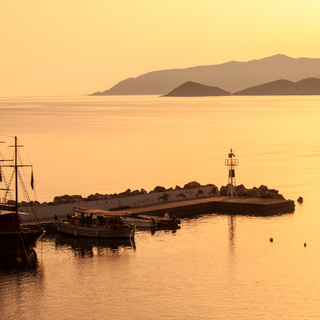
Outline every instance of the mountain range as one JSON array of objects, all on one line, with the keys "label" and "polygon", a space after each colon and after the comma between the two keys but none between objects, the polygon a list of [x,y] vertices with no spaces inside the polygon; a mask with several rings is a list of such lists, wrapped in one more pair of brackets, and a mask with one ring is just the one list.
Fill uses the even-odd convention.
[{"label": "mountain range", "polygon": [[232,93],[238,92],[248,88],[283,79],[293,82],[297,82],[302,79],[311,78],[320,78],[320,58],[293,58],[280,54],[273,56],[261,59],[244,62],[231,61],[226,63],[206,66],[199,66],[182,69],[173,69],[150,72],[139,76],[135,78],[131,78],[121,81],[111,88],[102,92],[96,92],[91,95],[164,95],[181,85],[189,81],[200,83],[204,85],[221,88]]}]

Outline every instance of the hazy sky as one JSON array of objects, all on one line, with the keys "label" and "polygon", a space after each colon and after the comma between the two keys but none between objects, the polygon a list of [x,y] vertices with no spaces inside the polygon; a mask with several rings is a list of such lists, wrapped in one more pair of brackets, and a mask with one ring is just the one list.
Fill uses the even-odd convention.
[{"label": "hazy sky", "polygon": [[1,41],[0,66],[0,96],[51,95],[80,95],[108,89],[121,80],[151,71],[167,69],[217,64],[232,60],[243,61],[258,59],[280,53],[296,58],[301,57],[320,58],[320,0],[314,0],[70,0],[0,0],[0,19]]}]

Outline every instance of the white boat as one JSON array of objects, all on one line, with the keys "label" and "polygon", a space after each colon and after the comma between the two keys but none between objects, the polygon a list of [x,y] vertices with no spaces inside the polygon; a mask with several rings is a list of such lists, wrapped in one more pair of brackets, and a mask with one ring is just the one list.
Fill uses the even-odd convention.
[{"label": "white boat", "polygon": [[129,217],[122,217],[120,218],[122,222],[129,225],[134,226],[138,228],[153,228],[157,227],[158,224],[155,219],[148,217],[144,217],[138,216],[137,218]]},{"label": "white boat", "polygon": [[121,221],[119,216],[115,215],[99,215],[94,218],[93,214],[97,212],[96,210],[82,209],[74,209],[74,215],[69,215],[67,220],[61,221],[57,220],[55,221],[57,230],[60,233],[71,235],[75,237],[103,238],[134,238],[135,232],[135,227],[125,224]]},{"label": "white boat", "polygon": [[155,216],[147,215],[140,215],[136,218],[130,217],[121,217],[121,220],[125,223],[134,226],[138,228],[149,228],[170,229],[175,229],[179,228],[180,223],[180,219],[177,219],[175,216],[171,217],[167,214],[165,214],[164,217]]}]

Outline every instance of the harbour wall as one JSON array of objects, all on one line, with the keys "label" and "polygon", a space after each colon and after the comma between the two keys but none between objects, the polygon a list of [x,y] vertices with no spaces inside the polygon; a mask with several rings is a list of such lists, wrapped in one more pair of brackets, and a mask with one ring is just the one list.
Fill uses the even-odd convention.
[{"label": "harbour wall", "polygon": [[[130,211],[131,209],[147,207],[165,203],[182,202],[188,200],[207,198],[219,196],[220,194],[219,189],[213,185],[208,186],[203,186],[192,188],[157,192],[119,197],[98,200],[77,202],[60,204],[51,204],[38,206],[34,207],[36,215],[39,221],[52,220],[56,214],[59,217],[65,217],[69,214],[73,214],[73,208],[78,206],[90,209],[97,209],[110,211],[113,210],[125,210]],[[31,213],[29,207],[20,207],[19,212]],[[31,220],[29,215],[21,215],[23,223]]]}]

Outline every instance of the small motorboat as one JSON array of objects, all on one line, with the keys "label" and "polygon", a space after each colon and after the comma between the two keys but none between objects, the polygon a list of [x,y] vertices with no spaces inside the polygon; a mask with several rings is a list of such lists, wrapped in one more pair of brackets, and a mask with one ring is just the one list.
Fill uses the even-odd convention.
[{"label": "small motorboat", "polygon": [[134,238],[135,232],[135,227],[129,225],[122,222],[119,216],[105,211],[106,214],[94,216],[100,210],[93,210],[81,208],[74,208],[74,215],[68,215],[67,220],[59,221],[56,216],[55,220],[56,226],[58,232],[74,236],[75,237],[106,238]]},{"label": "small motorboat", "polygon": [[136,218],[132,217],[121,217],[121,220],[125,223],[134,226],[138,228],[148,228],[169,229],[176,229],[180,228],[180,219],[177,219],[175,215],[174,214],[171,218],[167,212],[163,217],[148,215],[138,215]]},{"label": "small motorboat", "polygon": [[120,218],[122,222],[129,225],[134,226],[137,228],[154,228],[158,226],[158,224],[156,220],[152,217],[146,217],[148,216],[142,217],[144,216],[139,216],[135,218],[133,217],[122,217]]}]

